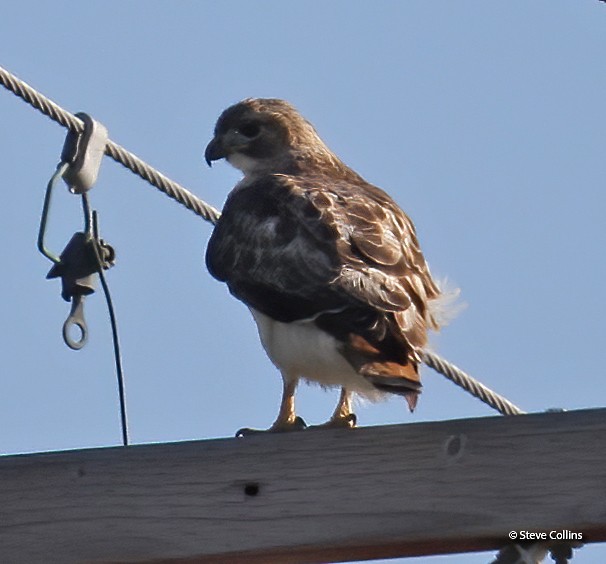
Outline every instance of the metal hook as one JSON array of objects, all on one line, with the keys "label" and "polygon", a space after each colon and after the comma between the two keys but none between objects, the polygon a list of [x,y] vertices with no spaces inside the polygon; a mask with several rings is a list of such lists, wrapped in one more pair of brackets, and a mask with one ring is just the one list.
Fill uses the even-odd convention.
[{"label": "metal hook", "polygon": [[52,192],[58,180],[63,177],[69,165],[68,163],[61,162],[52,176],[47,185],[44,201],[37,243],[38,250],[46,257],[54,263],[58,265],[61,261],[59,258],[46,248],[44,241],[51,200]]},{"label": "metal hook", "polygon": [[[81,294],[72,296],[72,304],[70,313],[63,326],[63,338],[67,346],[73,350],[80,350],[86,343],[88,339],[88,331],[85,319],[84,318],[84,301],[85,295]],[[79,340],[73,339],[70,333],[73,326],[79,327],[80,335]]]}]

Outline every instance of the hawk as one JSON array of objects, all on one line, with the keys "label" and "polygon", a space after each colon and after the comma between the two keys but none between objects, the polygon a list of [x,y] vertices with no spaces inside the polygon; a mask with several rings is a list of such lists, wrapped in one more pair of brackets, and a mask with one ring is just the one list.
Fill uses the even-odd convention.
[{"label": "hawk", "polygon": [[[354,427],[357,419],[351,408],[353,394],[374,402],[395,393],[405,398],[412,412],[421,389],[419,367],[428,329],[439,329],[439,320],[434,307],[442,295],[421,252],[412,221],[384,191],[369,183],[340,160],[321,139],[312,125],[288,102],[278,99],[247,99],[226,109],[220,116],[204,155],[208,164],[223,158],[245,174],[229,195],[207,247],[206,264],[211,275],[228,286],[230,293],[248,306],[257,325],[263,347],[283,378],[283,394],[278,416],[268,431],[286,431],[306,428],[305,422],[295,414],[294,394],[300,378],[327,387],[341,387],[340,398],[331,419],[321,427]],[[243,435],[259,431],[244,428],[237,433]]]}]

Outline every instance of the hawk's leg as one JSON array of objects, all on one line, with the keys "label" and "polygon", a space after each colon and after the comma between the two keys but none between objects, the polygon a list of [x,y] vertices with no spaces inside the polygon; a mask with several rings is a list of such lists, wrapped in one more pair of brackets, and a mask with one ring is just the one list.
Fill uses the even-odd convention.
[{"label": "hawk's leg", "polygon": [[309,427],[311,429],[342,428],[355,428],[357,421],[356,415],[352,412],[351,403],[351,393],[344,388],[342,388],[339,400],[334,412],[329,421],[321,425],[317,425]]},{"label": "hawk's leg", "polygon": [[295,391],[299,379],[283,377],[284,385],[282,398],[279,412],[275,421],[268,430],[262,430],[247,428],[240,429],[236,434],[237,437],[268,432],[286,432],[302,430],[307,427],[305,421],[300,417],[296,415],[295,408]]}]

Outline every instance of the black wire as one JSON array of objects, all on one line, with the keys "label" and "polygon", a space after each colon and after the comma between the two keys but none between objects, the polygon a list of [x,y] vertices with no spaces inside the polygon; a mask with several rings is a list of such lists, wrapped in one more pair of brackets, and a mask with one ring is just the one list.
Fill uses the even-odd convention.
[{"label": "black wire", "polygon": [[[116,318],[110,291],[103,272],[102,266],[100,264],[99,275],[106,300],[111,324],[114,354],[118,386],[120,409],[122,440],[124,446],[128,446],[129,442],[128,437],[128,428],[126,410],[125,390],[120,347]],[[95,251],[98,257],[97,243],[95,240]]]},{"label": "black wire", "polygon": [[[120,345],[116,318],[111,295],[103,270],[103,263],[99,246],[99,238],[97,218],[97,212],[93,209],[91,219],[91,226],[93,231],[91,239],[97,262],[99,276],[108,308],[112,333],[114,355],[118,387],[121,425],[122,439],[123,446],[129,446],[124,379]],[[85,192],[82,196],[83,204],[85,210],[90,210],[87,194]]]}]

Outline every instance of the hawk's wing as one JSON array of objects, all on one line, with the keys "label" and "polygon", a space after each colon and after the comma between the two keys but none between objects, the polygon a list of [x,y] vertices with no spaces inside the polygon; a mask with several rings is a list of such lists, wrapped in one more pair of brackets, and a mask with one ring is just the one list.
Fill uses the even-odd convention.
[{"label": "hawk's wing", "polygon": [[[313,192],[308,197],[324,211],[325,220],[339,232],[338,245],[341,269],[337,284],[350,295],[374,307],[387,312],[401,312],[414,306],[422,317],[426,317],[427,301],[438,297],[439,291],[433,280],[421,251],[412,222],[387,194],[372,185],[366,184],[358,186],[337,182],[331,191]],[[327,198],[331,202],[326,205]]]},{"label": "hawk's wing", "polygon": [[[439,295],[420,250],[414,229],[409,219],[385,193],[371,185],[327,178],[272,175],[235,189],[229,196],[220,219],[211,237],[207,252],[207,265],[212,275],[227,283],[232,294],[253,308],[277,320],[285,322],[315,318],[316,324],[356,350],[374,350],[393,360],[404,363],[416,357],[413,351],[425,345],[427,323],[433,323],[427,311],[427,301]],[[354,364],[350,354],[345,355]]]}]

